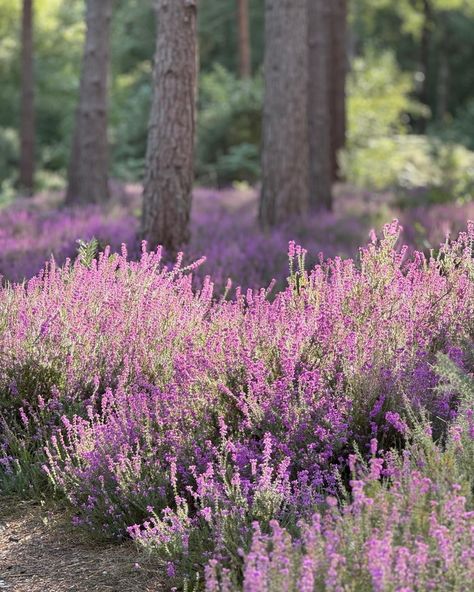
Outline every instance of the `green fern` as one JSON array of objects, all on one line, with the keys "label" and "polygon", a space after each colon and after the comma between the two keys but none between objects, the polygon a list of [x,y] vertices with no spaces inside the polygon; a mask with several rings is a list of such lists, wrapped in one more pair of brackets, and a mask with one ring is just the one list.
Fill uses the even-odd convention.
[{"label": "green fern", "polygon": [[78,256],[79,260],[85,267],[90,268],[93,260],[94,260],[97,254],[99,245],[97,238],[93,238],[87,242],[81,239],[77,240],[78,246]]}]

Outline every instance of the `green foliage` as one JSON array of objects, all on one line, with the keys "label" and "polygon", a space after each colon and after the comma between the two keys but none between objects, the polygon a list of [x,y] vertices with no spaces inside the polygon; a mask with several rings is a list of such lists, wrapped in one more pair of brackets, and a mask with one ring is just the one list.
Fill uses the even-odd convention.
[{"label": "green foliage", "polygon": [[420,109],[419,105],[410,98],[410,94],[413,90],[413,81],[411,76],[401,71],[392,53],[386,52],[380,54],[370,51],[364,56],[354,60],[348,82],[349,103],[348,108],[349,133],[348,142],[349,146],[365,146],[370,140],[408,131],[408,120],[407,115]]},{"label": "green foliage", "polygon": [[470,150],[474,150],[474,99],[471,99],[469,102],[456,112],[454,117],[448,121],[442,126],[438,125],[431,126],[430,131],[435,135],[444,141],[452,143],[461,144],[465,146]]},{"label": "green foliage", "polygon": [[236,181],[244,181],[255,182],[258,178],[260,170],[259,161],[259,148],[261,132],[261,117],[263,85],[260,77],[250,80],[240,81],[222,66],[216,66],[211,72],[202,76],[200,88],[200,114],[198,126],[197,170],[198,176],[202,182],[226,184]]},{"label": "green foliage", "polygon": [[474,402],[474,378],[463,371],[447,356],[439,353],[436,369],[443,382],[439,388],[446,389],[457,394],[459,401],[458,417],[450,431],[447,449],[455,459],[456,467],[460,481],[468,482],[471,494],[471,502],[474,502],[474,437],[473,425]]},{"label": "green foliage", "polygon": [[144,3],[140,0],[121,0],[117,3],[112,24],[112,72],[109,123],[109,136],[111,143],[112,163],[112,175],[121,179],[134,180],[142,180],[148,127],[148,120],[152,94],[152,62],[155,46],[155,17],[151,1]]},{"label": "green foliage", "polygon": [[409,98],[414,86],[410,76],[401,72],[392,53],[386,52],[377,56],[374,52],[369,52],[365,58],[358,58],[354,61],[348,81],[348,128],[347,149],[341,156],[341,161],[345,175],[350,182],[356,185],[381,189],[391,185],[397,179],[396,171],[401,167],[396,161],[404,158],[399,153],[399,142],[396,138],[408,132],[408,113],[419,110],[419,106]]},{"label": "green foliage", "polygon": [[[349,178],[377,188],[398,183],[400,165],[399,142],[386,139],[409,131],[409,118],[417,124],[435,115],[437,120],[431,131],[443,140],[473,148],[474,121],[472,101],[473,69],[474,2],[470,0],[432,0],[433,15],[430,24],[429,60],[426,85],[421,74],[420,53],[421,32],[426,24],[422,0],[354,0],[350,5],[355,60],[349,86],[350,151],[343,157]],[[260,77],[243,82],[236,79],[238,59],[236,11],[235,0],[202,0],[199,9],[200,63],[202,72],[197,155],[197,172],[200,182],[226,184],[238,180],[255,182],[260,174],[259,153],[261,118],[262,86]],[[35,0],[35,70],[36,84],[38,181],[42,188],[59,187],[67,169],[78,89],[85,24],[83,0]],[[152,3],[138,0],[116,0],[112,27],[110,119],[111,165],[112,175],[122,179],[139,180],[143,175],[149,108],[152,94],[151,69],[155,43],[155,20]],[[0,191],[5,198],[12,197],[18,169],[17,141],[9,130],[19,130],[21,3],[16,0],[0,0]],[[250,2],[250,19],[253,72],[259,72],[263,59],[263,2]],[[441,54],[448,59],[447,113],[439,113],[439,77]],[[423,110],[411,97],[422,95],[423,88],[428,93]],[[401,148],[412,159],[414,145]],[[416,154],[415,161],[424,160],[426,156]]]},{"label": "green foliage", "polygon": [[0,185],[8,179],[11,174],[11,169],[18,163],[19,147],[19,142],[17,130],[10,128],[0,128]]},{"label": "green foliage", "polygon": [[394,189],[401,193],[400,204],[407,205],[414,202],[407,193],[413,190],[423,189],[422,199],[426,202],[467,201],[474,195],[474,154],[462,146],[443,142],[439,139],[408,134],[410,116],[422,113],[424,109],[410,97],[415,85],[409,75],[401,72],[392,54],[386,53],[377,56],[370,51],[366,57],[355,60],[348,84],[349,95],[348,106],[348,137],[347,148],[341,156],[343,170],[349,182],[361,187],[379,190]]},{"label": "green foliage", "polygon": [[51,487],[42,466],[46,458],[43,452],[33,440],[34,433],[18,423],[7,422],[4,418],[0,416],[0,426],[4,436],[9,441],[8,452],[13,457],[12,465],[8,471],[0,471],[0,494],[5,495],[19,495],[25,498],[43,498],[51,493]]},{"label": "green foliage", "polygon": [[98,250],[99,244],[96,238],[92,238],[88,243],[80,239],[77,241],[78,245],[78,257],[82,264],[88,268],[90,268],[92,261],[96,258]]},{"label": "green foliage", "polygon": [[[200,57],[202,70],[207,73],[213,70],[215,64],[220,65],[232,72],[237,72],[238,64],[237,46],[236,5],[235,0],[221,0],[217,2],[213,0],[200,0],[199,13]],[[263,61],[264,41],[263,37],[264,17],[264,2],[249,1],[249,14],[252,49],[252,65],[254,71],[258,71]]]}]

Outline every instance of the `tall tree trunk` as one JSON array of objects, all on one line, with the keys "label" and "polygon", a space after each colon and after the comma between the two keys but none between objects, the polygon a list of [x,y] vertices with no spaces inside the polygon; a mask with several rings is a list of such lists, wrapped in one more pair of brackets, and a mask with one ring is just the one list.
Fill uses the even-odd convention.
[{"label": "tall tree trunk", "polygon": [[109,48],[113,0],[87,0],[86,13],[87,29],[83,59],[79,101],[76,117],[68,176],[67,203],[99,203],[108,199],[108,139],[107,135]]},{"label": "tall tree trunk", "polygon": [[[429,91],[430,65],[430,56],[432,37],[432,33],[434,25],[433,17],[434,17],[431,0],[422,0],[423,14],[423,25],[421,33],[420,54],[421,69],[423,76],[420,92],[420,100],[424,105],[429,106],[430,102]],[[427,121],[423,118],[420,122],[419,129],[420,132],[425,132]]]},{"label": "tall tree trunk", "polygon": [[438,38],[437,48],[438,60],[436,99],[436,119],[440,122],[445,122],[448,112],[450,80],[450,66],[448,58],[450,48],[448,32],[440,21],[446,16],[442,12],[437,20]]},{"label": "tall tree trunk", "polygon": [[338,158],[339,152],[345,146],[346,138],[346,81],[348,65],[347,52],[347,21],[348,15],[347,0],[331,0],[330,4],[331,16],[330,34],[331,38],[329,57],[329,93],[331,132],[331,166],[333,181],[340,177]]},{"label": "tall tree trunk", "polygon": [[237,4],[238,43],[239,53],[239,73],[241,79],[251,78],[251,49],[250,32],[249,9],[249,0],[236,0]]},{"label": "tall tree trunk", "polygon": [[308,5],[308,37],[309,59],[309,100],[308,115],[310,187],[310,204],[312,209],[323,209],[330,210],[332,206],[331,136],[328,84],[329,80],[330,26],[330,7],[326,0],[311,0]]},{"label": "tall tree trunk", "polygon": [[437,110],[436,114],[438,122],[445,122],[448,111],[449,89],[449,63],[446,50],[443,45],[440,49],[437,91]]},{"label": "tall tree trunk", "polygon": [[265,47],[264,70],[265,87],[264,98],[263,128],[262,177],[263,183],[260,204],[260,223],[265,227],[277,224],[291,215],[301,215],[307,211],[309,203],[308,90],[308,81],[307,0],[265,0]]},{"label": "tall tree trunk", "polygon": [[20,174],[19,178],[20,190],[32,196],[34,188],[35,150],[35,121],[34,98],[34,75],[33,52],[33,0],[23,0],[21,44],[22,49],[21,60],[21,113],[20,136]]},{"label": "tall tree trunk", "polygon": [[197,9],[195,0],[157,0],[157,43],[154,70],[154,95],[151,110],[148,139],[142,225],[142,234],[151,246],[163,245],[172,252],[176,252],[189,238],[189,221],[191,208],[193,179],[197,73],[197,27],[196,23]]}]

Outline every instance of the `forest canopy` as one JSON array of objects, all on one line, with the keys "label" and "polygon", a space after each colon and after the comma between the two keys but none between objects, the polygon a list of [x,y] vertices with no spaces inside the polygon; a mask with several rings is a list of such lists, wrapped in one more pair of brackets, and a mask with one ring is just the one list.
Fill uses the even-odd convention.
[{"label": "forest canopy", "polygon": [[[350,148],[361,147],[362,152],[353,152],[345,158],[349,179],[358,182],[362,179],[379,186],[398,181],[391,175],[375,179],[365,160],[375,156],[365,145],[365,136],[359,116],[365,114],[362,120],[375,122],[377,136],[419,133],[474,149],[474,68],[474,46],[474,2],[470,0],[400,0],[354,0],[350,5],[350,52],[356,59],[349,86],[350,133]],[[260,126],[262,102],[263,24],[263,1],[249,2],[252,79],[239,81],[238,30],[235,1],[201,0],[199,16],[200,82],[196,173],[202,182],[228,184],[234,181],[256,181],[260,173]],[[36,0],[34,32],[38,176],[38,188],[63,187],[70,151],[71,139],[79,86],[80,64],[85,30],[83,1]],[[146,146],[147,126],[152,94],[151,74],[155,40],[155,23],[151,3],[134,0],[117,0],[112,21],[109,132],[112,177],[128,180],[142,179]],[[20,46],[21,6],[17,0],[0,0],[0,183],[3,199],[11,196],[18,181],[19,138]],[[365,99],[368,86],[378,85],[378,98]],[[409,139],[403,150],[414,152]]]}]

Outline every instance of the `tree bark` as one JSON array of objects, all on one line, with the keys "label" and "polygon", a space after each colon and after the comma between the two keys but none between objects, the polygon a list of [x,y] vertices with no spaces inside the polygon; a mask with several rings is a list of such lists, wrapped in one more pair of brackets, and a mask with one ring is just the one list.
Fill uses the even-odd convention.
[{"label": "tree bark", "polygon": [[197,77],[197,9],[195,0],[157,0],[157,43],[154,70],[154,91],[149,126],[142,225],[142,235],[153,248],[160,243],[173,253],[189,240],[189,227],[194,169],[194,151]]},{"label": "tree bark", "polygon": [[[430,74],[430,55],[432,40],[432,33],[434,25],[434,14],[432,5],[430,0],[422,0],[423,20],[423,24],[421,33],[420,50],[420,55],[421,69],[423,76],[420,92],[420,100],[424,105],[429,106],[430,104],[429,90]],[[420,121],[419,129],[422,134],[426,131],[427,122],[424,118]]]},{"label": "tree bark", "polygon": [[87,30],[83,58],[79,102],[77,110],[68,177],[68,187],[65,201],[70,204],[99,203],[106,201],[109,195],[108,184],[108,139],[107,135],[109,48],[113,0],[87,0],[86,11]]},{"label": "tree bark", "polygon": [[239,74],[241,79],[246,79],[251,77],[251,49],[250,32],[249,9],[249,0],[237,0],[237,14],[238,36],[239,60]]},{"label": "tree bark", "polygon": [[32,196],[34,189],[35,155],[35,118],[34,95],[33,30],[33,0],[23,0],[22,16],[21,43],[22,50],[21,57],[21,113],[20,136],[20,171],[19,180],[20,190]]},{"label": "tree bark", "polygon": [[273,226],[293,215],[302,215],[307,211],[309,203],[308,91],[308,75],[307,0],[265,0],[265,42],[264,75],[265,85],[263,119],[262,188],[259,217],[263,227]]},{"label": "tree bark", "polygon": [[329,96],[331,131],[331,167],[333,180],[340,178],[340,171],[338,157],[340,150],[344,148],[346,140],[346,127],[347,123],[346,106],[346,81],[348,65],[347,52],[347,21],[348,15],[347,0],[331,0],[330,4],[331,16],[330,33],[331,39],[329,57]]},{"label": "tree bark", "polygon": [[326,0],[311,0],[308,5],[308,37],[309,59],[309,86],[308,129],[309,135],[310,205],[313,210],[323,209],[332,210],[332,180],[331,157],[331,134],[328,86],[329,78],[329,68],[331,9]]},{"label": "tree bark", "polygon": [[446,47],[443,42],[439,50],[439,65],[438,70],[437,93],[437,104],[436,117],[439,122],[445,122],[448,113],[449,91],[449,64]]}]

